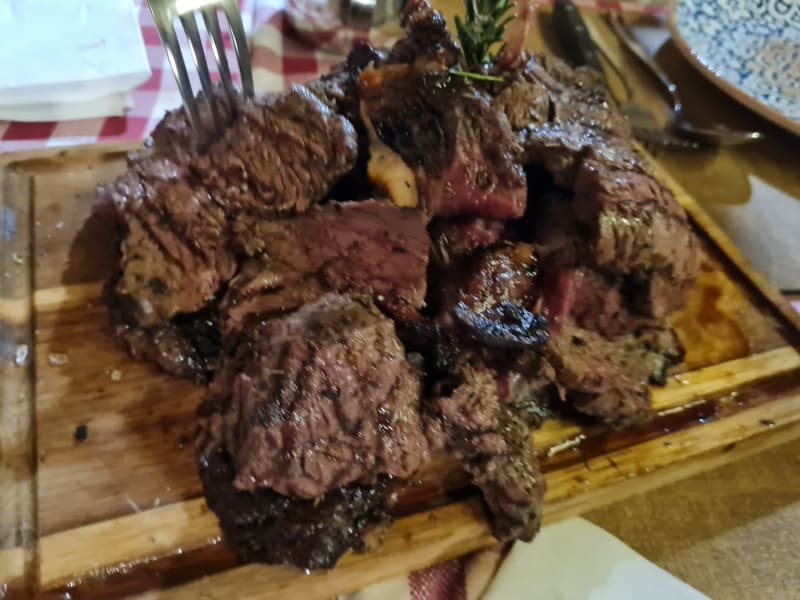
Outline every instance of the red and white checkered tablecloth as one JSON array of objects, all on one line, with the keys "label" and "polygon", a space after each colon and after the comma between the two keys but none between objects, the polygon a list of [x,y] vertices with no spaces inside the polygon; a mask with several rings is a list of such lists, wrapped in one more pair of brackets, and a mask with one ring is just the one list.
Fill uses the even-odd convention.
[{"label": "red and white checkered tablecloth", "polygon": [[[139,19],[152,72],[151,77],[132,92],[133,106],[125,116],[72,121],[28,123],[20,122],[0,122],[0,153],[49,147],[144,139],[166,110],[180,106],[181,100],[149,11],[143,0],[135,0],[140,12]],[[252,35],[252,59],[256,88],[260,93],[280,91],[291,84],[305,82],[327,71],[332,65],[341,60],[341,56],[317,50],[301,40],[294,34],[284,11],[286,0],[240,0],[245,29]],[[597,0],[579,0],[579,4],[610,10],[639,10],[664,12],[659,6],[638,6],[634,3]],[[378,31],[364,31],[362,36],[378,43],[386,41]],[[229,63],[236,65],[229,39],[226,35]],[[195,79],[195,89],[200,89]],[[361,37],[359,31],[352,34]]]}]

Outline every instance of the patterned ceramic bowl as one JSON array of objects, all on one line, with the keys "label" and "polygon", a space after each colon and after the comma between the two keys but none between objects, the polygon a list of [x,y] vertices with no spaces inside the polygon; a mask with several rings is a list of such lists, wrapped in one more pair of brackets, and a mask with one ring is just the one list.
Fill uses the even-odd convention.
[{"label": "patterned ceramic bowl", "polygon": [[681,51],[720,87],[748,107],[779,125],[800,135],[800,0],[677,0],[671,22],[674,38]]}]

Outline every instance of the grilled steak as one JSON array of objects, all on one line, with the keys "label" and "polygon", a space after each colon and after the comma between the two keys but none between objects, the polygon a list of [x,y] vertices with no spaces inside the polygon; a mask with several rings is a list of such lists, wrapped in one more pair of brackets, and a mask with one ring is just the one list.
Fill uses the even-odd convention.
[{"label": "grilled steak", "polygon": [[[382,516],[389,495],[381,492],[393,477],[398,482],[411,476],[428,457],[428,444],[420,426],[420,376],[406,360],[404,351],[394,332],[394,323],[370,305],[331,293],[285,317],[268,321],[252,330],[236,352],[225,361],[199,411],[197,442],[203,464],[217,465],[204,475],[206,488],[215,500],[210,505],[220,516],[226,534],[245,556],[272,560],[274,539],[289,539],[297,529],[302,538],[323,537],[323,546],[302,549],[303,538],[292,542],[284,561],[316,567],[330,565],[357,540],[365,522]],[[241,531],[242,523],[236,516],[241,504],[249,505],[259,521],[254,531]],[[329,513],[334,522],[314,524],[308,514],[315,500],[324,504],[321,515]],[[289,498],[301,500],[299,504],[290,504]],[[363,486],[378,486],[375,491]]]},{"label": "grilled steak", "polygon": [[463,83],[454,80],[447,70],[420,71],[405,65],[388,65],[381,68],[364,71],[361,76],[362,114],[377,137],[371,144],[382,144],[398,154],[413,173],[416,196],[430,215],[471,215],[491,219],[514,219],[522,216],[526,206],[527,186],[524,171],[516,161],[521,149],[516,143],[507,120],[503,114],[493,110],[487,96],[465,88]]},{"label": "grilled steak", "polygon": [[355,292],[374,295],[380,304],[391,307],[409,306],[420,309],[425,299],[429,240],[425,227],[426,218],[420,210],[400,208],[386,201],[368,201],[348,203],[327,203],[295,218],[282,220],[242,219],[233,224],[237,242],[247,255],[257,255],[245,263],[220,304],[226,331],[240,330],[246,316],[253,314],[274,314],[290,310],[315,299],[327,291]]},{"label": "grilled steak", "polygon": [[597,161],[585,161],[581,166],[575,185],[575,210],[578,221],[592,229],[595,239],[593,255],[598,266],[613,272],[625,274],[637,272],[663,270],[680,279],[694,273],[697,254],[692,233],[689,229],[686,216],[671,194],[653,176],[611,168]]},{"label": "grilled steak", "polygon": [[554,369],[555,382],[559,389],[561,398],[574,410],[616,426],[624,426],[648,420],[652,415],[649,383],[664,383],[666,370],[682,358],[682,351],[673,333],[669,330],[644,330],[638,333],[609,338],[565,323],[559,332],[554,332],[546,350],[547,359]]},{"label": "grilled steak", "polygon": [[[197,153],[192,146],[156,141],[151,152],[132,159],[129,170],[105,191],[114,201],[128,231],[122,245],[122,274],[115,287],[117,294],[130,298],[132,323],[144,327],[164,325],[175,315],[197,311],[208,305],[222,284],[235,273],[236,260],[229,243],[229,224],[239,214],[271,216],[285,211],[303,211],[322,196],[354,163],[356,151],[355,133],[348,121],[334,114],[301,87],[284,94],[253,102],[241,101],[239,115],[227,133],[204,154]],[[185,117],[178,113],[167,118],[168,128],[187,138]],[[275,164],[291,165],[291,170],[276,171]]]},{"label": "grilled steak", "polygon": [[[376,162],[387,153],[395,154],[403,162],[390,167],[395,171],[408,170],[414,188],[409,195],[406,189],[384,184],[392,198],[409,196],[408,202],[420,202],[430,215],[472,215],[492,219],[511,219],[521,217],[525,209],[527,190],[525,174],[516,160],[523,149],[517,145],[506,116],[492,108],[490,96],[475,90],[452,76],[449,70],[456,62],[453,49],[457,48],[439,15],[432,17],[427,3],[415,2],[406,13],[407,37],[393,48],[385,64],[378,64],[363,71],[359,77],[361,116],[370,135],[370,150]],[[386,173],[374,175],[375,182],[386,182]]]},{"label": "grilled steak", "polygon": [[521,348],[538,347],[547,342],[546,317],[537,309],[538,299],[535,279],[537,271],[537,263],[532,246],[525,244],[499,244],[465,257],[442,270],[440,288],[433,293],[434,304],[439,310],[439,322],[447,329],[457,329],[463,336],[479,345],[495,348]]},{"label": "grilled steak", "polygon": [[355,482],[372,484],[380,474],[401,478],[412,476],[429,452],[420,428],[418,408],[420,392],[419,376],[405,359],[404,349],[396,337],[393,322],[370,305],[331,293],[285,317],[271,320],[253,329],[233,357],[227,359],[212,385],[200,414],[198,442],[203,453],[222,448],[229,452],[236,470],[235,487],[240,490],[271,489],[283,495],[312,499],[331,489]]},{"label": "grilled steak", "polygon": [[[345,551],[362,547],[369,530],[389,524],[396,495],[435,450],[451,452],[483,495],[498,539],[531,539],[539,528],[544,483],[530,439],[531,431],[554,409],[619,426],[642,422],[652,415],[649,384],[664,383],[666,370],[683,356],[667,318],[684,304],[696,270],[697,245],[683,210],[638,154],[625,124],[595,73],[520,51],[532,11],[526,7],[496,65],[481,68],[504,82],[478,82],[452,74],[463,61],[441,15],[424,0],[409,0],[403,13],[406,36],[388,50],[357,42],[345,61],[322,78],[282,94],[238,102],[235,119],[215,143],[199,149],[182,110],[168,114],[153,132],[149,148],[131,158],[128,171],[99,194],[113,203],[123,233],[121,266],[105,290],[114,329],[136,358],[151,360],[173,374],[213,380],[198,413],[197,448],[204,493],[226,536],[243,559],[328,569]],[[222,96],[199,101],[205,117]]]},{"label": "grilled steak", "polygon": [[[174,320],[180,315],[190,315],[210,307],[227,281],[235,274],[239,257],[232,243],[231,223],[245,213],[250,218],[266,218],[289,211],[303,211],[322,196],[354,164],[356,152],[355,132],[349,122],[332,112],[302,88],[294,88],[285,94],[252,101],[242,99],[234,122],[223,137],[202,154],[195,147],[184,111],[171,112],[154,131],[150,149],[131,158],[128,170],[114,184],[99,191],[103,197],[113,201],[126,234],[122,242],[122,266],[107,295],[115,307],[117,333],[136,355],[149,357],[174,374],[203,375],[205,361],[197,358],[202,353]],[[275,170],[277,165],[292,165],[288,169]]]},{"label": "grilled steak", "polygon": [[201,457],[199,470],[205,497],[209,507],[218,516],[226,541],[233,546],[242,560],[291,565],[306,569],[323,569],[333,567],[341,555],[352,548],[361,549],[363,536],[374,528],[383,528],[391,522],[389,511],[394,503],[397,483],[380,476],[373,486],[354,484],[331,490],[312,501],[286,497],[264,487],[251,492],[237,490],[232,483],[236,472],[226,451],[218,450]]},{"label": "grilled steak", "polygon": [[456,383],[450,382],[441,391],[447,392],[432,398],[427,402],[428,431],[434,445],[443,446],[453,453],[471,480],[480,490],[492,516],[493,532],[500,540],[521,539],[530,541],[539,529],[545,485],[530,438],[530,426],[510,400],[510,389],[496,369],[467,361],[457,366]]},{"label": "grilled steak", "polygon": [[556,185],[569,189],[573,188],[577,169],[585,158],[594,158],[623,169],[644,171],[644,164],[629,143],[630,135],[624,119],[613,107],[602,82],[590,69],[572,69],[555,57],[529,57],[519,69],[505,73],[510,83],[494,97],[493,106],[506,115],[523,151],[522,164],[544,166],[551,174]]}]

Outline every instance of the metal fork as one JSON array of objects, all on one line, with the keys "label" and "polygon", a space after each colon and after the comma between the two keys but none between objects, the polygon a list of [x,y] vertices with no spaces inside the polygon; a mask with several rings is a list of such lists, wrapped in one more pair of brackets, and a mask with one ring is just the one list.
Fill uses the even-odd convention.
[{"label": "metal fork", "polygon": [[616,36],[642,63],[659,83],[665,95],[669,98],[671,115],[667,127],[667,129],[684,138],[706,146],[715,147],[733,146],[759,140],[765,137],[763,133],[758,131],[739,131],[722,127],[706,128],[697,127],[688,121],[676,86],[659,66],[644,50],[634,38],[628,29],[621,15],[617,13],[608,13],[606,18]]},{"label": "metal fork", "polygon": [[[254,96],[254,86],[246,35],[236,0],[147,0],[154,21],[174,75],[193,129],[206,143],[219,133],[234,115],[236,103],[236,93],[226,55],[217,10],[221,9],[225,15],[236,55],[244,93],[249,97]],[[211,130],[204,125],[183,57],[176,29],[176,18],[180,21],[190,45],[193,61],[197,70],[204,95],[208,101],[213,123]],[[212,49],[218,68],[227,103],[214,101],[215,93],[197,23],[197,14],[202,14],[206,30],[210,36]],[[220,104],[224,107],[226,114],[221,114]]]}]

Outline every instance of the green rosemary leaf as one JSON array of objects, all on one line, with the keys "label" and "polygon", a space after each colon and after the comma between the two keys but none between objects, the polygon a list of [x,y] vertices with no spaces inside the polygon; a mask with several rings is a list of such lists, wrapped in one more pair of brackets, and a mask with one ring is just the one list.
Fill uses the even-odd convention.
[{"label": "green rosemary leaf", "polygon": [[506,80],[503,77],[488,75],[466,71],[454,68],[448,70],[451,75],[473,80],[496,83],[502,83]]},{"label": "green rosemary leaf", "polygon": [[458,16],[454,19],[464,58],[464,63],[467,67],[495,63],[499,54],[492,52],[492,47],[502,42],[506,26],[515,16],[508,14],[515,4],[509,0],[465,0],[466,10],[466,20],[462,21]]}]

